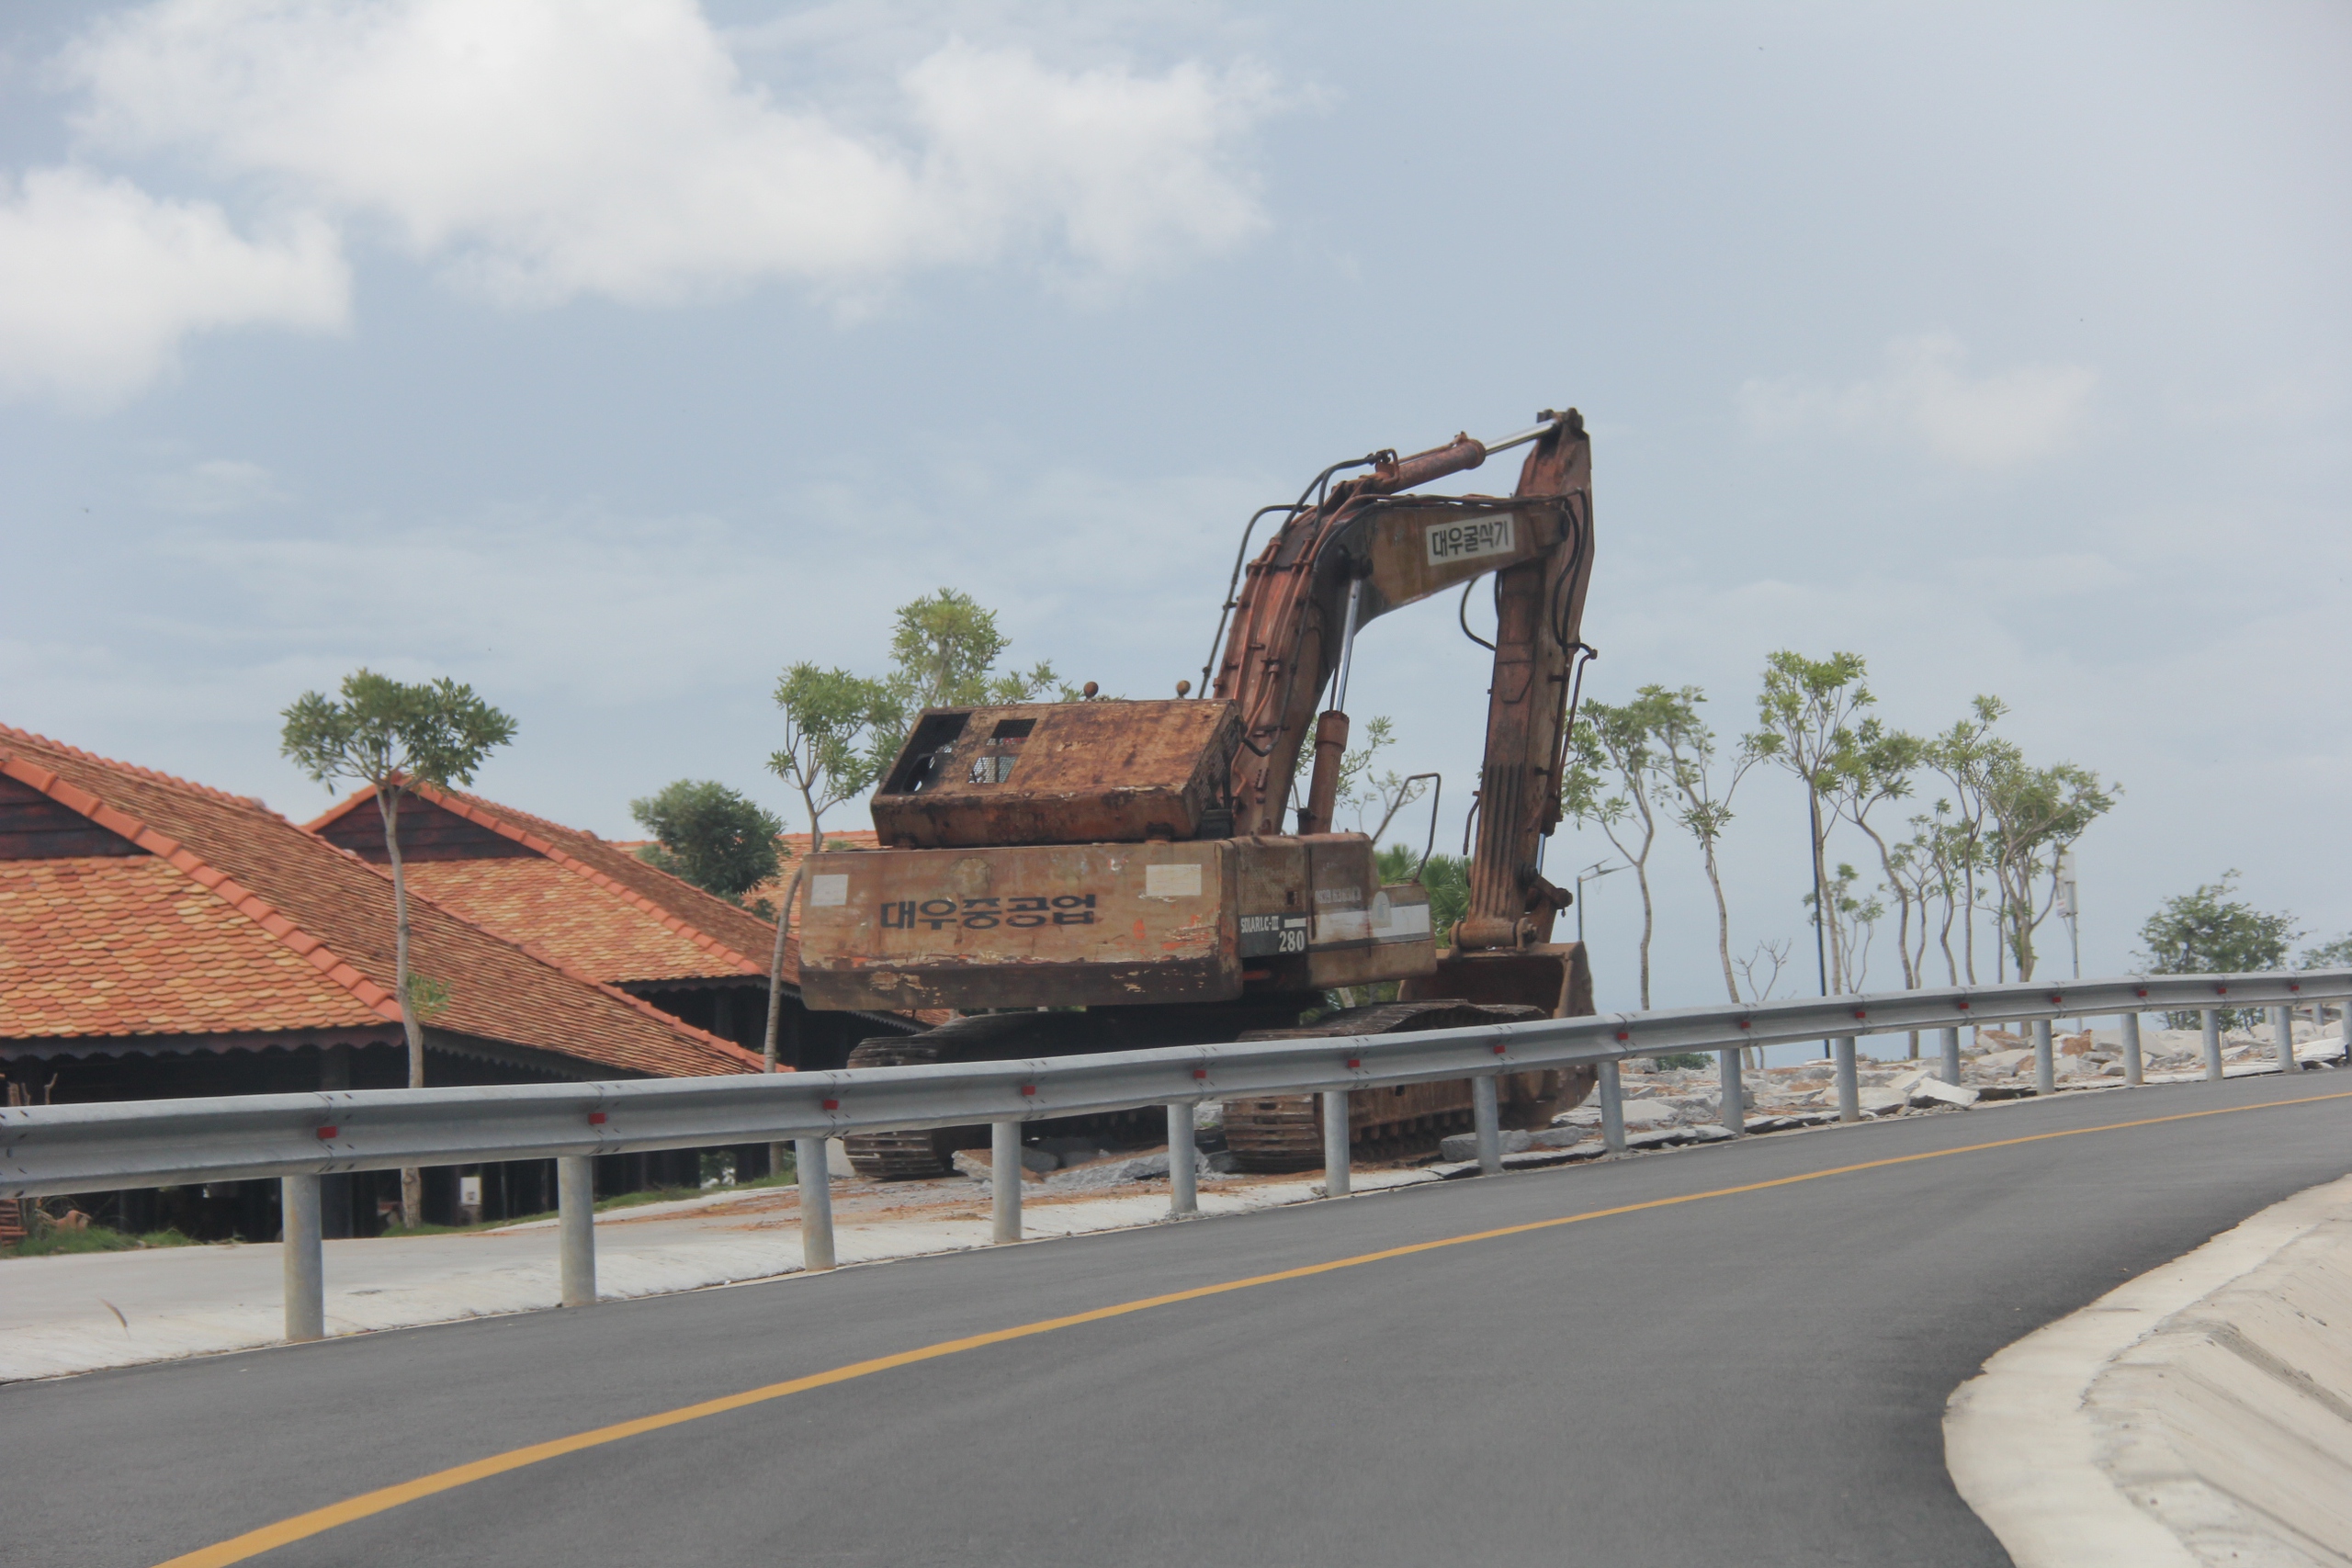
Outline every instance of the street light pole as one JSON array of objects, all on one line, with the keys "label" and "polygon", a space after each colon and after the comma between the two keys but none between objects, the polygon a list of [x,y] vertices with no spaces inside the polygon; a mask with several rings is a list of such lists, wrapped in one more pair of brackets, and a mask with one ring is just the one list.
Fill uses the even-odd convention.
[{"label": "street light pole", "polygon": [[[1807,847],[1813,874],[1815,921],[1816,928],[1816,952],[1820,993],[1825,998],[1829,993],[1826,976],[1826,922],[1827,916],[1822,876],[1821,831],[1818,807],[1818,794],[1807,781],[1811,835]],[[1832,1056],[1832,1041],[1824,1039],[1824,1059]]]}]

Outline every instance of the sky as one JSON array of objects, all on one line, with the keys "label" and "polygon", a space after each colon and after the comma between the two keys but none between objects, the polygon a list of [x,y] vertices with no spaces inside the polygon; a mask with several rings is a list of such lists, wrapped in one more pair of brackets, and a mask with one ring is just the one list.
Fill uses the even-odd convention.
[{"label": "sky", "polygon": [[[1593,696],[1696,684],[1727,750],[1748,727],[1767,654],[1857,652],[1886,723],[1939,730],[1991,693],[2030,760],[2089,767],[2123,794],[2079,846],[2084,973],[2123,970],[2157,901],[2237,870],[2243,896],[2324,940],[2351,930],[2352,614],[2352,10],[2323,5],[1036,5],[538,0],[169,0],[0,14],[0,721],[312,815],[333,798],[277,754],[280,709],[356,668],[465,680],[519,722],[476,784],[489,796],[614,837],[636,836],[628,803],[678,777],[718,778],[785,812],[774,682],[800,659],[880,672],[895,606],[948,584],[996,609],[1015,659],[1137,697],[1198,680],[1243,519],[1340,457],[1519,430],[1539,408],[1577,406],[1592,428],[1599,548],[1586,625]],[[1394,719],[1397,767],[1446,775],[1439,842],[1458,844],[1484,726],[1485,657],[1437,602],[1380,621],[1359,643],[1351,706]],[[1803,790],[1763,772],[1743,783],[1724,849],[1736,953],[1792,943],[1780,995],[1812,988]],[[1712,906],[1694,849],[1671,828],[1654,853],[1656,1003],[1719,999]],[[1622,874],[1589,886],[1586,914],[1603,1007],[1634,1006],[1639,897]],[[1597,832],[1564,829],[1546,857],[1554,879],[1612,854]],[[1867,983],[1896,983],[1884,937]]]}]

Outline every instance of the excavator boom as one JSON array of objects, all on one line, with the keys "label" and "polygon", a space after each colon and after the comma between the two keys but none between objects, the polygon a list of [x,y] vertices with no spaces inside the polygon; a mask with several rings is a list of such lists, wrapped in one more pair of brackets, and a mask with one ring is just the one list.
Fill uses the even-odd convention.
[{"label": "excavator boom", "polygon": [[[1471,878],[1471,905],[1455,939],[1462,949],[1515,948],[1548,941],[1553,915],[1565,899],[1539,873],[1540,841],[1561,819],[1560,767],[1593,556],[1589,444],[1579,414],[1572,409],[1491,448],[1467,436],[1408,457],[1374,454],[1368,475],[1340,482],[1310,504],[1305,500],[1248,570],[1214,679],[1214,694],[1235,703],[1243,718],[1244,746],[1235,756],[1231,783],[1237,833],[1280,833],[1303,744],[1313,733],[1318,755],[1344,750],[1344,724],[1316,716],[1326,687],[1344,679],[1351,638],[1373,618],[1493,573],[1498,626]],[[1422,496],[1398,492],[1483,464],[1491,451],[1530,444],[1511,496]],[[1329,799],[1311,790],[1300,831],[1329,831]]]}]

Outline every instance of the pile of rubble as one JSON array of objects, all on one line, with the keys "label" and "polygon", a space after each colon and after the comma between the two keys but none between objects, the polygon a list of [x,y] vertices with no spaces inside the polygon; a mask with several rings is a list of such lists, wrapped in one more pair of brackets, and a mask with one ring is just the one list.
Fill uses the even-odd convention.
[{"label": "pile of rubble", "polygon": [[[1102,1190],[1141,1181],[1165,1181],[1170,1178],[1170,1155],[1165,1147],[1140,1150],[1112,1145],[1099,1137],[1081,1136],[1047,1139],[1022,1148],[1024,1183],[1034,1183],[1047,1196]],[[1238,1172],[1238,1161],[1223,1148],[1222,1105],[1210,1101],[1195,1108],[1195,1179],[1207,1183]],[[986,1188],[991,1179],[991,1157],[987,1150],[963,1151],[953,1156],[956,1169]]]},{"label": "pile of rubble", "polygon": [[[1964,1043],[1961,1083],[1944,1083],[1937,1058],[1858,1062],[1858,1106],[1864,1120],[1952,1112],[1986,1101],[2027,1098],[2036,1094],[2034,1052],[2026,1036],[1984,1027]],[[1678,1069],[1634,1058],[1623,1063],[1623,1118],[1628,1150],[1649,1150],[1731,1139],[1724,1123],[1719,1075],[1710,1056],[1705,1067]],[[1114,1148],[1082,1137],[1050,1141],[1023,1149],[1024,1178],[1048,1197],[1168,1179],[1168,1152]],[[1838,1115],[1834,1064],[1826,1058],[1742,1071],[1744,1132],[1761,1134],[1837,1122]],[[1593,1158],[1605,1154],[1599,1101],[1594,1098],[1538,1131],[1505,1130],[1501,1135],[1505,1168],[1522,1168]],[[2055,1086],[2062,1091],[2120,1085],[2125,1076],[2120,1031],[2083,1030],[2053,1037]],[[2203,1075],[2203,1037],[2199,1031],[2143,1030],[2143,1074],[2148,1081],[2177,1081]],[[1203,1182],[1228,1178],[1238,1167],[1222,1146],[1221,1107],[1212,1102],[1196,1108],[1196,1170]],[[2222,1040],[2225,1068],[2258,1072],[2275,1061],[2276,1047],[2265,1032],[2228,1032]],[[2333,1066],[2345,1060],[2341,1032],[2296,1024],[2298,1057],[2307,1065]],[[1446,1176],[1476,1169],[1476,1135],[1465,1132],[1443,1138],[1439,1154],[1422,1161]],[[956,1156],[957,1169],[985,1187],[990,1171],[988,1154],[979,1150]]]}]

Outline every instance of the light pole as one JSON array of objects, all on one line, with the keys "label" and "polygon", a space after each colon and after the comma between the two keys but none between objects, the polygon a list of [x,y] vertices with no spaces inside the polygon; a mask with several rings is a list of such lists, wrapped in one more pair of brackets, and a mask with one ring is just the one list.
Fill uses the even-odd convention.
[{"label": "light pole", "polygon": [[1623,865],[1611,865],[1605,859],[1577,873],[1574,900],[1577,916],[1577,941],[1580,946],[1585,941],[1583,886],[1587,883],[1624,869]]}]

